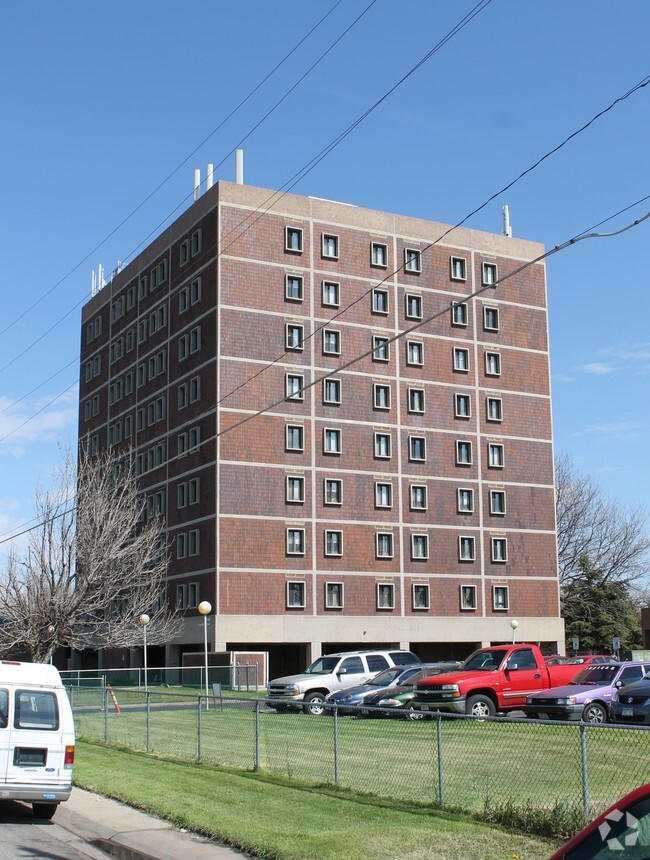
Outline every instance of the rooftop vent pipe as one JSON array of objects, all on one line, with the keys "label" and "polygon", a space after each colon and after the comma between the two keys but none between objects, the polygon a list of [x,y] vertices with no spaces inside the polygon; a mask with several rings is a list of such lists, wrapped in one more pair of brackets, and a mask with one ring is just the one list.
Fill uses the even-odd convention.
[{"label": "rooftop vent pipe", "polygon": [[243,149],[237,149],[235,155],[236,153],[236,183],[240,185],[244,185],[244,166],[243,162],[244,154]]},{"label": "rooftop vent pipe", "polygon": [[508,237],[512,237],[512,228],[510,222],[509,210],[509,206],[507,204],[502,207],[503,225],[503,235]]},{"label": "rooftop vent pipe", "polygon": [[200,169],[194,169],[194,199],[195,201],[199,199],[200,195],[201,176]]},{"label": "rooftop vent pipe", "polygon": [[213,186],[214,164],[210,163],[207,166],[206,189],[207,190],[211,189]]}]

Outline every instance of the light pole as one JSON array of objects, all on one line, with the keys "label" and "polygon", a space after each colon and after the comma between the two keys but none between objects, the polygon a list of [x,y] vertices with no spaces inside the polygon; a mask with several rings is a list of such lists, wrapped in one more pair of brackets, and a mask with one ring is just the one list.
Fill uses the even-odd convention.
[{"label": "light pole", "polygon": [[516,632],[517,627],[518,629],[519,623],[515,618],[510,621],[510,625],[512,629],[513,633],[512,644],[515,644]]},{"label": "light pole", "polygon": [[[56,631],[56,627],[52,624],[50,624],[47,629],[49,635],[51,639]],[[50,654],[50,664],[53,664],[53,648]],[[50,647],[52,647],[51,644]]]},{"label": "light pole", "polygon": [[150,618],[147,614],[143,614],[139,617],[139,621],[143,628],[144,646],[144,681],[145,693],[148,693],[148,681],[147,648],[147,626],[150,622]]},{"label": "light pole", "polygon": [[203,616],[204,624],[204,635],[205,681],[206,703],[206,711],[209,707],[208,676],[208,643],[207,626],[208,616],[213,608],[209,601],[203,601],[199,603],[198,608],[199,613]]}]

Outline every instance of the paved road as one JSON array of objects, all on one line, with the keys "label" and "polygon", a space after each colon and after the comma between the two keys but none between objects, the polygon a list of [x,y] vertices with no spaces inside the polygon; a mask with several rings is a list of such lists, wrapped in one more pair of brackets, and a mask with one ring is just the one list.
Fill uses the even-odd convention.
[{"label": "paved road", "polygon": [[48,858],[48,860],[84,860],[106,858],[107,855],[88,845],[82,840],[56,824],[56,818],[52,821],[35,820],[30,806],[16,802],[0,801],[0,824],[2,837],[0,841],[0,860],[18,860],[18,858]]}]

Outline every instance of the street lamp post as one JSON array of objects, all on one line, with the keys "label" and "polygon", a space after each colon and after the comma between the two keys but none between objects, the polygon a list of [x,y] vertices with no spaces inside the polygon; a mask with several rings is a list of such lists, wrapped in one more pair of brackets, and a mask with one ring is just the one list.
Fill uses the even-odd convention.
[{"label": "street lamp post", "polygon": [[513,635],[512,644],[515,644],[516,632],[517,629],[519,625],[519,623],[516,619],[512,619],[510,622],[511,629],[512,627]]},{"label": "street lamp post", "polygon": [[147,651],[147,626],[150,622],[150,618],[147,614],[143,614],[139,617],[139,621],[143,628],[144,648],[144,681],[145,693],[148,693],[148,674]]},{"label": "street lamp post", "polygon": [[204,624],[204,653],[205,665],[204,663],[205,678],[206,710],[209,710],[208,673],[208,641],[207,628],[208,616],[212,610],[212,605],[207,601],[202,601],[198,606],[199,613],[203,616]]}]

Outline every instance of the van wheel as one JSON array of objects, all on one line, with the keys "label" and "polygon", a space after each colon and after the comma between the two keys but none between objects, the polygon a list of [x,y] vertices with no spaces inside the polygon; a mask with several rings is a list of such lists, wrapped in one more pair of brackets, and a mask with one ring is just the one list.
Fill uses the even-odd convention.
[{"label": "van wheel", "polygon": [[494,716],[496,711],[494,703],[488,696],[478,694],[469,697],[466,702],[466,714],[477,717],[485,718]]},{"label": "van wheel", "polygon": [[322,715],[325,711],[323,704],[325,698],[323,694],[316,692],[314,692],[305,697],[304,701],[305,703],[304,709],[305,713],[313,715]]},{"label": "van wheel", "polygon": [[34,817],[43,820],[50,820],[55,814],[58,804],[50,803],[33,803],[32,805]]}]

